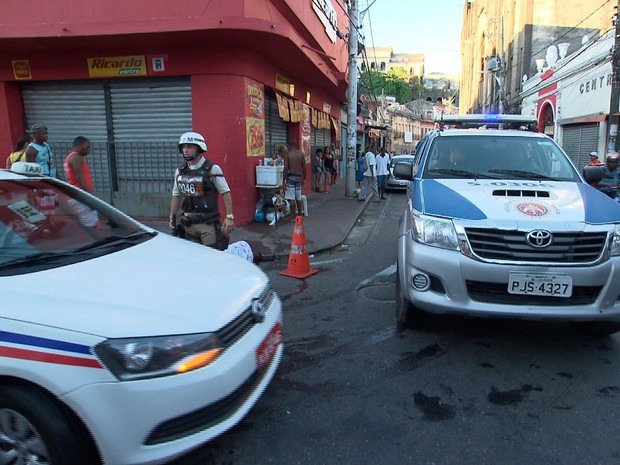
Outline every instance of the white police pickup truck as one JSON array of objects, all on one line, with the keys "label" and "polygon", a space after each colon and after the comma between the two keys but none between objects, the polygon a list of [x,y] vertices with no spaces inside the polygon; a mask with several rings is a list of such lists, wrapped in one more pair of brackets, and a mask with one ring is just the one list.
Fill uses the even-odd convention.
[{"label": "white police pickup truck", "polygon": [[466,115],[448,120],[449,125],[464,124],[467,128],[438,129],[427,134],[418,146],[413,163],[398,163],[393,169],[397,176],[411,181],[408,204],[399,224],[397,261],[396,314],[399,327],[421,325],[428,313],[451,313],[475,316],[540,319],[580,322],[589,328],[607,334],[620,330],[620,205],[584,181],[568,157],[552,139],[539,133],[522,130],[536,122],[520,116],[490,117]]},{"label": "white police pickup truck", "polygon": [[20,172],[0,170],[0,463],[70,465],[165,463],[215,437],[239,422],[257,401],[273,377],[282,356],[281,304],[263,272],[247,260],[151,230],[87,193],[65,183],[35,174],[37,165],[17,163],[12,167]]}]

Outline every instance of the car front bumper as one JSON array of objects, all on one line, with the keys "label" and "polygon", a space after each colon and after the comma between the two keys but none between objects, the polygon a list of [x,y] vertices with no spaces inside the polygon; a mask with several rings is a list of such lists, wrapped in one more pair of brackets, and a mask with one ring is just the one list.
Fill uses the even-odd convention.
[{"label": "car front bumper", "polygon": [[[414,242],[408,233],[399,238],[399,265],[401,284],[409,300],[415,307],[430,313],[449,313],[476,316],[501,317],[527,319],[550,319],[566,321],[620,321],[620,258],[616,257],[596,266],[533,266],[494,264],[471,259],[459,252],[432,247]],[[508,293],[509,274],[514,272],[533,273],[545,273],[571,276],[573,285],[573,297],[522,296]],[[413,277],[419,273],[429,276],[431,287],[426,291],[417,290],[413,284]]]},{"label": "car front bumper", "polygon": [[408,187],[411,181],[398,179],[393,178],[395,177],[389,176],[387,182],[387,188],[390,189],[395,189],[406,190]]},{"label": "car front bumper", "polygon": [[[266,316],[265,321],[256,325],[209,366],[183,374],[143,380],[109,383],[93,383],[69,393],[63,399],[82,419],[93,436],[106,464],[125,465],[165,463],[188,452],[228,430],[240,421],[258,400],[272,379],[284,353],[281,338],[281,303],[277,298]],[[273,357],[262,368],[257,366],[257,353],[266,341],[274,342],[269,336],[279,332],[279,343],[273,345]]]}]

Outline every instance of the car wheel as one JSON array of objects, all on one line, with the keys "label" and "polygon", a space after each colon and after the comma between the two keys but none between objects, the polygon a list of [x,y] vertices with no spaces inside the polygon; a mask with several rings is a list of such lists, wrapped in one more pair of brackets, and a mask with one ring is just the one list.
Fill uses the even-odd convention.
[{"label": "car wheel", "polygon": [[21,464],[72,465],[80,463],[97,463],[90,461],[93,457],[88,456],[83,442],[79,440],[80,435],[72,426],[72,422],[57,404],[43,394],[33,389],[16,386],[2,386],[0,390],[0,463]]},{"label": "car wheel", "polygon": [[427,313],[420,310],[411,304],[405,295],[400,284],[400,273],[398,265],[397,267],[395,293],[396,293],[396,325],[398,330],[402,330],[408,328],[419,327],[423,326],[427,318]]}]

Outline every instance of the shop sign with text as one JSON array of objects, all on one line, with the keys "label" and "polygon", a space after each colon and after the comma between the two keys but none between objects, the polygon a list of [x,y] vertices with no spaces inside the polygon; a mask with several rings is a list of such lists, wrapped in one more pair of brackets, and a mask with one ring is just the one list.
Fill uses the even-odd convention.
[{"label": "shop sign with text", "polygon": [[249,78],[245,78],[246,108],[245,112],[246,118],[247,157],[261,156],[265,156],[265,133],[264,110],[264,85]]},{"label": "shop sign with text", "polygon": [[288,95],[294,96],[293,95],[291,91],[292,84],[290,80],[286,77],[276,72],[275,88],[280,91]]},{"label": "shop sign with text", "polygon": [[147,76],[146,58],[142,55],[135,55],[133,56],[99,57],[87,59],[89,76],[92,77],[119,77],[142,76]]},{"label": "shop sign with text", "polygon": [[335,43],[337,38],[337,14],[331,0],[310,0],[314,10],[324,27],[325,31],[331,42]]},{"label": "shop sign with text", "polygon": [[607,62],[595,67],[586,67],[578,74],[571,78],[566,79],[559,83],[558,90],[559,98],[558,103],[562,105],[558,110],[558,119],[562,120],[566,119],[577,118],[588,115],[595,115],[608,114],[610,110],[610,105],[612,90],[612,66],[611,62]]},{"label": "shop sign with text", "polygon": [[15,80],[33,79],[32,78],[30,67],[29,60],[13,60],[12,64]]}]

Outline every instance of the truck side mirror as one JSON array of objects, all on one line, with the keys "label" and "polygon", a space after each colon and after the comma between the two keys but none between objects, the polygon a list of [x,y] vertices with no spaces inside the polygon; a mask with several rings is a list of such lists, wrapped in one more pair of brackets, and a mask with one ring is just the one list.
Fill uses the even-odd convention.
[{"label": "truck side mirror", "polygon": [[397,162],[394,167],[393,171],[395,176],[402,179],[410,180],[410,181],[414,179],[413,167],[413,163],[408,161],[404,161],[400,162]]},{"label": "truck side mirror", "polygon": [[602,180],[603,176],[603,168],[600,166],[585,166],[583,170],[584,177],[587,183],[592,185],[596,185]]}]

